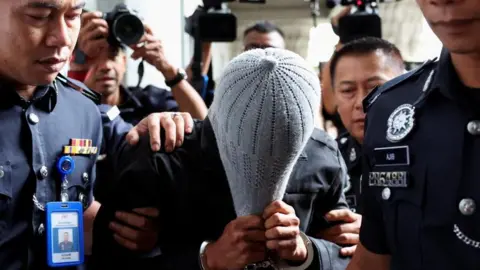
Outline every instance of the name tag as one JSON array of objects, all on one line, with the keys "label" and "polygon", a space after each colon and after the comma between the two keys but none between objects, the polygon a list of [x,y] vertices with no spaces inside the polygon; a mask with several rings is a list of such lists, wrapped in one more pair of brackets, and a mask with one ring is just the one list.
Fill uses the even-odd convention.
[{"label": "name tag", "polygon": [[395,172],[369,172],[369,178],[368,182],[369,186],[374,187],[386,187],[401,188],[405,188],[409,187],[408,174],[406,171],[399,171]]},{"label": "name tag", "polygon": [[408,146],[397,146],[395,147],[374,148],[374,152],[375,166],[381,167],[390,166],[406,165],[410,165],[410,161],[409,148]]}]

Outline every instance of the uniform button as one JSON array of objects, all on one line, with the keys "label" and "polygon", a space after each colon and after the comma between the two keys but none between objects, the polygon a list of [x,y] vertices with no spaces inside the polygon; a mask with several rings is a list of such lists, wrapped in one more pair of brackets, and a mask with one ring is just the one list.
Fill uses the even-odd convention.
[{"label": "uniform button", "polygon": [[86,209],[87,205],[87,199],[85,195],[81,192],[80,193],[78,198],[79,200],[82,204],[84,209]]},{"label": "uniform button", "polygon": [[391,196],[391,192],[390,188],[387,187],[383,189],[382,192],[382,199],[385,200],[389,200],[390,196]]},{"label": "uniform button", "polygon": [[40,236],[42,236],[45,230],[43,222],[42,224],[39,225],[41,226],[39,226],[37,231]]},{"label": "uniform button", "polygon": [[89,177],[88,173],[84,172],[82,175],[82,179],[84,183],[84,184],[88,183],[89,179]]},{"label": "uniform button", "polygon": [[39,119],[37,115],[33,113],[30,113],[28,117],[29,120],[31,124],[37,124],[39,121]]},{"label": "uniform button", "polygon": [[480,121],[476,120],[472,121],[470,121],[467,126],[467,129],[470,134],[475,135],[480,135]]},{"label": "uniform button", "polygon": [[470,215],[474,214],[474,213],[476,209],[476,205],[474,200],[467,198],[465,198],[461,200],[459,204],[459,209],[462,214],[466,216],[470,216]]},{"label": "uniform button", "polygon": [[48,170],[46,166],[42,166],[39,171],[41,178],[44,179],[48,176]]},{"label": "uniform button", "polygon": [[0,166],[0,178],[3,178],[5,173],[4,174],[3,166]]}]

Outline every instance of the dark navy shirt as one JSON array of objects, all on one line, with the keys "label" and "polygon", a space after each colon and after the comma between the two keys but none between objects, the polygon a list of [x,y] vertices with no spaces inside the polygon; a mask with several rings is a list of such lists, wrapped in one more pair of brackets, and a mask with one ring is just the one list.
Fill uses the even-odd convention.
[{"label": "dark navy shirt", "polygon": [[354,212],[359,212],[361,208],[360,203],[361,184],[362,166],[362,149],[360,144],[348,133],[344,133],[337,138],[338,147],[346,164],[348,171],[349,178],[344,190],[347,202],[350,208]]},{"label": "dark navy shirt", "polygon": [[[151,113],[162,112],[174,112],[179,110],[178,105],[170,91],[149,85],[142,89],[131,87],[127,88],[121,87],[120,89],[124,102],[118,106],[121,118],[128,123],[132,124],[131,128]],[[109,158],[104,147],[97,165],[97,178],[100,179],[96,182],[95,189],[95,196],[98,201],[102,202],[107,194],[108,185],[112,182],[112,173],[114,169],[113,165]],[[112,137],[105,137],[104,144],[107,147],[112,144],[111,140],[115,140],[118,138],[123,139],[123,134],[117,134],[116,131],[112,133]],[[110,108],[105,107],[107,112]]]},{"label": "dark navy shirt", "polygon": [[[64,146],[70,145],[70,139],[92,139],[92,146],[100,146],[102,133],[100,115],[96,105],[80,93],[56,80],[52,85],[37,87],[32,101],[25,101],[12,88],[5,84],[1,85],[0,114],[0,269],[46,269],[46,254],[45,223],[46,215],[43,208],[47,202],[60,200],[60,179],[55,167],[58,158],[62,156]],[[92,186],[95,179],[95,162],[97,155],[73,156],[76,168],[68,178],[68,192],[70,201],[82,201],[86,209],[93,199]],[[36,199],[34,204],[34,194]]]},{"label": "dark navy shirt", "polygon": [[120,89],[124,102],[120,105],[118,107],[120,111],[120,116],[127,122],[135,125],[145,117],[152,113],[161,112],[174,112],[179,111],[178,105],[170,91],[150,85],[142,89],[133,87],[126,88],[122,87]]},{"label": "dark navy shirt", "polygon": [[[472,98],[468,90],[460,81],[452,64],[448,51],[444,50],[438,62],[430,62],[419,69],[388,82],[368,96],[363,105],[367,108],[366,132],[363,146],[365,155],[363,179],[363,217],[360,238],[363,245],[372,252],[379,254],[388,254],[392,256],[391,269],[413,270],[422,269],[449,270],[456,269],[469,270],[480,269],[480,106],[478,99]],[[413,116],[406,112],[394,114],[395,109],[404,104],[415,104],[415,112]],[[407,135],[398,141],[394,139],[387,140],[387,134]],[[388,119],[394,115],[393,121],[389,124]]]}]

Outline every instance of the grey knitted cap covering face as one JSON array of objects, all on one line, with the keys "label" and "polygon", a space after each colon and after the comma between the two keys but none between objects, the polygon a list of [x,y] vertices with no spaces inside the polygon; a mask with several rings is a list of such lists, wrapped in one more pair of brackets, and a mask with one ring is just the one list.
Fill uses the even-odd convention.
[{"label": "grey knitted cap covering face", "polygon": [[214,99],[208,114],[216,139],[221,158],[228,180],[237,216],[261,215],[266,207],[272,202],[283,198],[291,172],[297,160],[313,131],[316,113],[319,109],[320,101],[320,84],[317,76],[309,67],[305,60],[293,52],[281,49],[268,48],[248,51],[236,57],[227,65],[216,89]]}]

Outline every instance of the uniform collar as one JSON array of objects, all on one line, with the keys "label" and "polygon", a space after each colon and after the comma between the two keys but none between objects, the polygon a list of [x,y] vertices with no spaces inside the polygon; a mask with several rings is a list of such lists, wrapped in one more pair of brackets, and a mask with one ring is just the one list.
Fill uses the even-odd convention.
[{"label": "uniform collar", "polygon": [[0,100],[0,107],[5,108],[9,108],[16,105],[24,107],[28,106],[29,103],[34,105],[37,108],[46,112],[52,112],[56,106],[57,100],[58,91],[57,86],[55,81],[54,81],[48,85],[38,86],[35,90],[33,98],[29,101],[24,100],[13,88],[12,85],[4,81],[0,83],[0,90],[4,96]]},{"label": "uniform collar", "polygon": [[463,87],[463,84],[461,82],[453,65],[449,51],[445,48],[443,48],[435,72],[431,87],[434,89],[438,89],[443,95],[451,99],[456,99],[459,97],[458,93],[459,88]]},{"label": "uniform collar", "polygon": [[438,89],[441,94],[457,103],[461,106],[471,111],[478,111],[478,107],[475,101],[471,100],[466,94],[463,90],[467,88],[461,81],[454,66],[453,65],[450,54],[448,50],[444,48],[441,53],[440,59],[436,68],[434,77],[432,83],[432,90],[436,90]]}]

